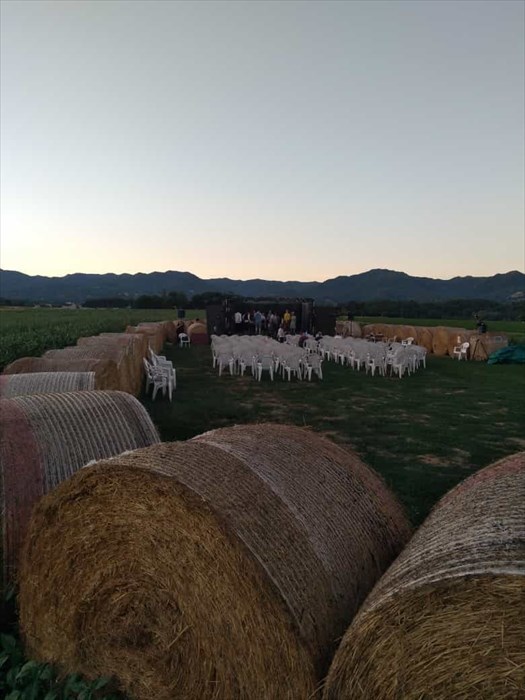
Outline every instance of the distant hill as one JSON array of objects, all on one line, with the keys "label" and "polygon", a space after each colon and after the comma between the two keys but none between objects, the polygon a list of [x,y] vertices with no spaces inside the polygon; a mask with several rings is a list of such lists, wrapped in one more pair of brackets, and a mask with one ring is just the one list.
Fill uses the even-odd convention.
[{"label": "distant hill", "polygon": [[173,271],[131,274],[87,274],[77,273],[59,277],[30,276],[16,271],[0,270],[0,297],[42,303],[81,303],[90,298],[114,297],[133,298],[140,295],[177,291],[190,295],[212,291],[236,294],[251,297],[311,297],[321,303],[340,303],[348,301],[391,300],[440,301],[450,299],[483,299],[501,302],[523,297],[525,293],[525,274],[515,271],[488,277],[457,277],[447,280],[411,276],[406,273],[382,269],[375,269],[367,272],[348,276],[341,276],[321,282],[273,281],[259,279],[245,280],[233,280],[228,278],[202,279],[188,272]]}]

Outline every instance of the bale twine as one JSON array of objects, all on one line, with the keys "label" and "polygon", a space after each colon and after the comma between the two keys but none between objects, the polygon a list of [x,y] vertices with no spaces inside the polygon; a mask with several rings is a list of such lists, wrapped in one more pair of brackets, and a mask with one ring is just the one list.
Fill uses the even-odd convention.
[{"label": "bale twine", "polygon": [[118,377],[118,386],[119,390],[134,394],[134,385],[128,356],[125,347],[110,346],[104,343],[86,345],[69,347],[58,350],[49,350],[44,354],[44,358],[63,360],[74,360],[91,359],[108,360],[114,363]]},{"label": "bale twine", "polygon": [[91,390],[95,390],[95,372],[36,372],[24,374],[9,374],[0,376],[0,398],[11,398],[24,395],[41,394]]},{"label": "bale twine", "polygon": [[42,500],[34,512],[24,552],[19,600],[22,630],[30,656],[58,664],[61,669],[91,676],[116,675],[122,689],[138,700],[183,698],[205,700],[257,699],[274,700],[305,700],[316,689],[336,640],[372,586],[409,537],[409,527],[400,506],[381,480],[354,455],[305,429],[267,424],[220,429],[185,443],[162,444],[85,468]]},{"label": "bale twine", "polygon": [[505,334],[489,333],[479,334],[473,333],[468,341],[471,343],[470,352],[470,357],[472,360],[485,361],[494,352],[504,347],[508,347],[508,338]]},{"label": "bale twine", "polygon": [[1,459],[0,500],[2,519],[3,581],[5,585],[12,580],[32,508],[39,499],[90,461],[98,460],[159,442],[158,434],[145,409],[136,399],[124,393],[109,391],[85,391],[81,392],[27,396],[0,400],[0,455]]},{"label": "bale twine", "polygon": [[78,360],[26,357],[16,360],[4,369],[3,374],[8,375],[45,372],[47,373],[58,372],[90,372],[94,373],[95,379],[95,389],[104,390],[115,390],[119,388],[119,373],[115,362],[107,360],[85,359]]},{"label": "bale twine", "polygon": [[416,332],[417,344],[420,346],[426,348],[427,352],[431,353],[433,348],[433,337],[432,328],[427,327],[423,327],[417,326],[415,328]]},{"label": "bale twine", "polygon": [[379,698],[398,700],[426,698],[451,699],[506,698],[515,700],[525,695],[525,545],[525,451],[500,461],[480,471],[451,491],[440,501],[405,549],[374,589],[345,635],[329,672],[324,695],[325,700],[341,700]]}]

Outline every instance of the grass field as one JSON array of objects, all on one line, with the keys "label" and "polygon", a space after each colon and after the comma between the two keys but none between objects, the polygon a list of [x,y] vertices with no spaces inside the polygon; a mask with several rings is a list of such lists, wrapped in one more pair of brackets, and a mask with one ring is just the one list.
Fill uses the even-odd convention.
[{"label": "grass field", "polygon": [[414,524],[420,523],[440,496],[474,471],[506,455],[525,449],[525,372],[523,366],[501,365],[490,366],[485,363],[458,362],[448,358],[428,357],[426,370],[422,369],[412,376],[399,379],[375,377],[330,363],[324,363],[324,382],[289,382],[264,380],[259,385],[249,376],[242,377],[218,376],[211,366],[211,350],[207,347],[193,347],[188,350],[175,348],[165,351],[177,369],[178,386],[171,404],[162,398],[143,400],[165,440],[186,439],[210,429],[241,423],[268,421],[308,426],[357,451],[368,464],[380,473],[403,501]]},{"label": "grass field", "polygon": [[[29,356],[40,356],[47,350],[76,344],[77,339],[82,336],[96,335],[102,332],[115,332],[124,331],[127,325],[134,325],[143,321],[172,320],[176,319],[176,312],[171,309],[155,310],[129,309],[72,309],[20,308],[14,309],[7,307],[0,310],[0,371],[9,363],[20,357]],[[187,310],[187,318],[203,318],[204,312],[197,310]]]},{"label": "grass field", "polygon": [[[475,330],[475,322],[472,318],[468,319],[423,319],[419,318],[415,319],[378,317],[356,317],[356,321],[362,324],[381,323],[399,325],[426,326],[426,327],[441,326],[457,327]],[[487,323],[489,331],[494,332],[504,333],[517,342],[523,342],[525,339],[525,321],[491,321]]]}]

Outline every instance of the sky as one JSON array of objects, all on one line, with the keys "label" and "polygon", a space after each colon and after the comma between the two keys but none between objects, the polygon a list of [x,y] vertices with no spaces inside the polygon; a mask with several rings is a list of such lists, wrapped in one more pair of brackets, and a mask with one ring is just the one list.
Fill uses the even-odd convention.
[{"label": "sky", "polygon": [[320,280],[382,267],[422,276],[488,275],[525,268],[524,3],[518,0],[284,1],[58,0],[1,0],[1,176],[0,267],[32,274],[59,275],[75,272],[139,272],[185,270],[206,277]]}]

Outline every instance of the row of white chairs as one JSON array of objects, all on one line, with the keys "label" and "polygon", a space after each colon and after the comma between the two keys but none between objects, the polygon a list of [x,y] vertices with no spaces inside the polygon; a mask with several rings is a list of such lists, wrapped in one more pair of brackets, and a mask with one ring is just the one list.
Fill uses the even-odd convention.
[{"label": "row of white chairs", "polygon": [[167,393],[171,402],[173,393],[176,388],[176,371],[171,361],[167,360],[166,356],[158,355],[149,347],[150,362],[144,357],[143,362],[146,374],[146,395],[151,385],[153,387],[152,394],[152,398],[154,401],[160,388],[164,397]]},{"label": "row of white chairs", "polygon": [[324,336],[319,343],[319,352],[323,358],[349,366],[353,369],[359,370],[364,367],[365,371],[375,375],[376,370],[383,376],[387,375],[389,370],[391,375],[396,375],[402,378],[405,373],[412,374],[421,366],[426,367],[426,352],[425,348],[405,342],[401,343],[393,342],[372,342],[364,339],[352,338],[328,337]]},{"label": "row of white chairs", "polygon": [[304,378],[311,380],[314,374],[322,380],[322,358],[309,352],[307,348],[300,348],[294,343],[280,343],[270,338],[262,336],[211,336],[211,342],[213,367],[218,369],[219,377],[227,366],[231,375],[239,373],[242,377],[248,367],[251,371],[252,376],[260,382],[263,372],[267,371],[272,381],[279,374],[290,381],[293,375],[300,380]]}]

